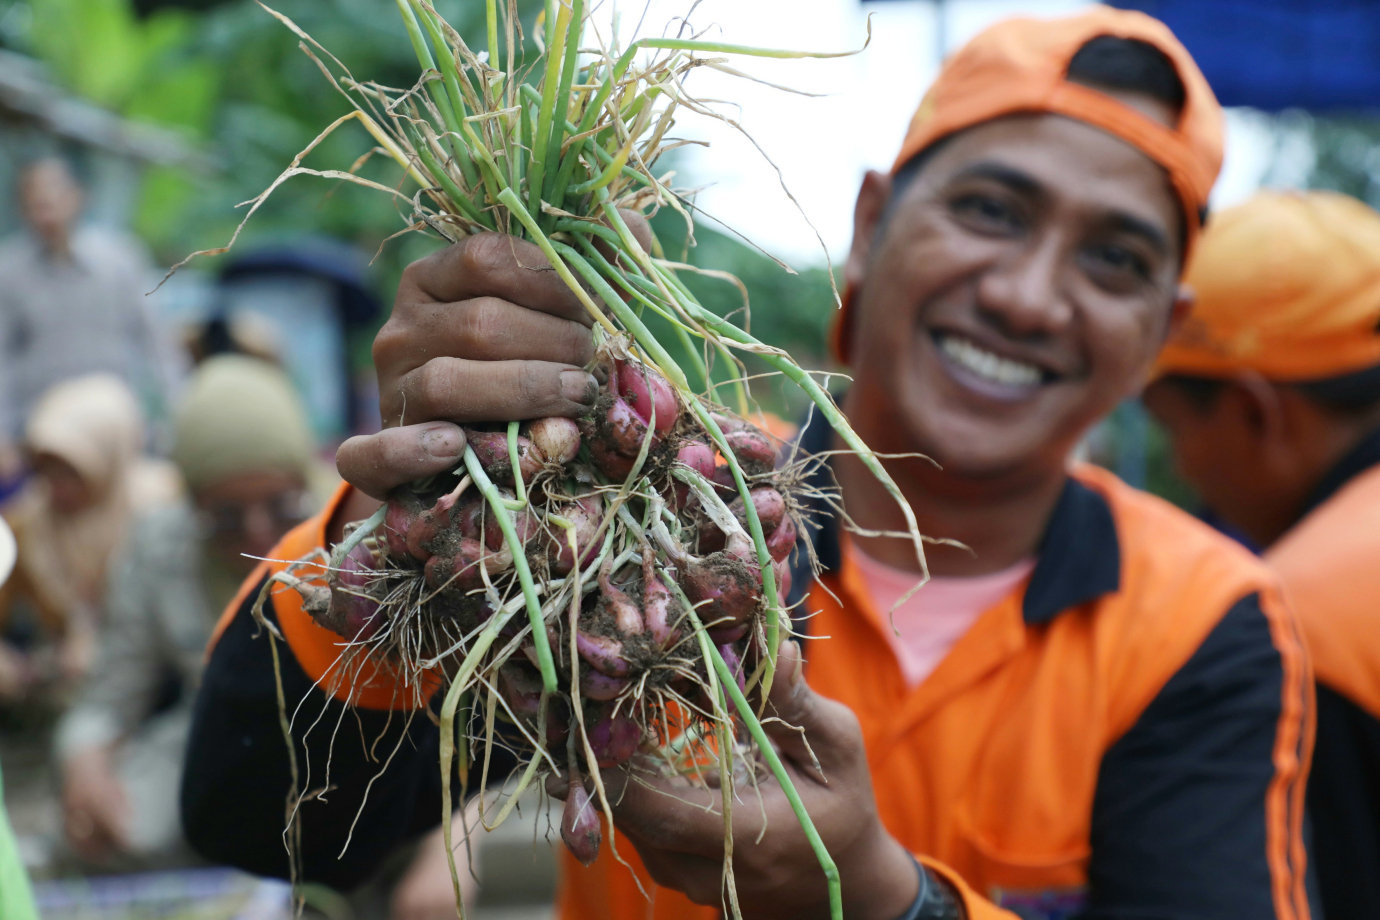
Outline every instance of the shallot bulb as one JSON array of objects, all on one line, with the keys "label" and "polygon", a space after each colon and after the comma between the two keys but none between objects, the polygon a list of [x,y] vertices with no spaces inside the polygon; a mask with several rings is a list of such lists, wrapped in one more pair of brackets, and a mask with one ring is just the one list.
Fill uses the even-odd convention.
[{"label": "shallot bulb", "polygon": [[[603,508],[597,495],[588,494],[572,502],[552,506],[551,511],[573,524],[575,542],[580,551],[580,561],[582,569],[590,563],[598,553],[599,545],[595,540],[603,515]],[[574,568],[575,554],[570,545],[569,531],[556,525],[548,549],[548,557],[553,572],[558,575],[566,575]]]},{"label": "shallot bulb", "polygon": [[622,643],[612,637],[597,635],[579,629],[576,633],[577,652],[586,663],[608,677],[620,678],[628,675],[631,669],[629,662],[624,658]]},{"label": "shallot bulb", "polygon": [[581,435],[577,423],[570,419],[561,417],[549,417],[532,421],[528,427],[528,437],[532,446],[542,460],[549,463],[564,464],[574,461],[581,443]]},{"label": "shallot bulb", "polygon": [[679,404],[673,388],[660,374],[644,365],[618,361],[615,365],[616,390],[645,423],[653,424],[656,432],[663,435],[670,431],[676,424],[679,414]]},{"label": "shallot bulb", "polygon": [[592,864],[598,856],[601,842],[601,827],[598,813],[594,802],[586,791],[578,775],[572,771],[569,790],[562,814],[561,827],[562,840],[573,855],[585,866]]},{"label": "shallot bulb", "polygon": [[762,602],[759,570],[742,559],[725,551],[691,561],[682,580],[682,586],[691,602],[695,604],[699,615],[717,641],[729,641],[721,638],[728,631],[747,624]]},{"label": "shallot bulb", "polygon": [[412,558],[407,543],[408,532],[422,510],[421,501],[412,491],[405,487],[394,491],[390,496],[384,522],[385,539],[390,557],[401,563],[411,564]]},{"label": "shallot bulb", "polygon": [[671,649],[679,638],[679,632],[672,620],[679,612],[679,606],[674,600],[669,590],[658,577],[655,570],[655,555],[650,548],[644,548],[643,555],[644,599],[643,609],[646,625],[658,646],[663,649]]},{"label": "shallot bulb", "polygon": [[[542,532],[541,520],[534,514],[530,506],[520,511],[509,512],[518,541],[524,546],[536,539]],[[491,509],[484,522],[484,541],[491,550],[499,550],[508,545],[497,515]],[[500,490],[500,494],[507,499],[513,499],[513,495],[505,490]]]},{"label": "shallot bulb", "polygon": [[[508,486],[515,486],[507,433],[481,431],[464,429],[468,446],[472,448],[486,474],[496,483]],[[529,482],[541,468],[542,458],[534,449],[530,438],[518,436],[517,442],[520,472],[524,482]]]},{"label": "shallot bulb", "polygon": [[373,553],[365,543],[361,542],[351,549],[337,569],[330,573],[330,599],[327,608],[319,616],[309,609],[318,624],[351,641],[367,639],[373,636],[382,624],[382,616],[379,603],[367,594],[367,590],[378,574],[375,568],[376,561]]},{"label": "shallot bulb", "polygon": [[406,533],[406,546],[412,557],[422,564],[431,559],[433,542],[439,534],[450,526],[453,511],[458,497],[452,493],[448,493],[437,500],[432,507],[418,514]]},{"label": "shallot bulb", "polygon": [[632,758],[641,740],[642,732],[636,722],[626,715],[610,715],[598,719],[589,725],[587,737],[598,765],[602,768],[614,767]]},{"label": "shallot bulb", "polygon": [[611,582],[611,563],[606,563],[599,574],[599,584],[603,603],[611,613],[620,633],[625,636],[634,636],[642,633],[645,628],[643,617],[637,607],[625,593]]}]

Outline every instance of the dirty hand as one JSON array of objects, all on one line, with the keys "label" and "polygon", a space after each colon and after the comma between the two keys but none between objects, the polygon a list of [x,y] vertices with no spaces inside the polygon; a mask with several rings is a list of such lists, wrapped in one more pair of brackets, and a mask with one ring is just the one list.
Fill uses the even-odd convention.
[{"label": "dirty hand", "polygon": [[[918,893],[919,877],[909,853],[883,828],[877,812],[857,717],[844,705],[814,694],[802,676],[799,646],[783,642],[768,712],[782,721],[762,721],[823,841],[840,871],[845,917],[867,920],[893,920],[905,912]],[[656,884],[683,892],[697,904],[719,906],[724,903],[722,863],[724,832],[720,793],[673,779],[637,777],[621,771],[604,773],[617,831],[636,848]],[[823,872],[780,786],[769,777],[759,782],[761,805],[755,791],[745,790],[733,810],[733,868],[742,914],[752,918],[829,917],[827,889]],[[567,791],[558,779],[547,783],[550,793],[561,798]],[[810,748],[818,759],[823,776],[814,768]],[[766,831],[758,841],[765,815]]]},{"label": "dirty hand", "polygon": [[[591,317],[534,244],[493,232],[471,236],[409,266],[403,276],[391,316],[376,338],[372,351],[378,376],[383,432],[349,439],[341,447],[336,457],[341,476],[366,494],[382,500],[398,484],[453,468],[465,447],[459,424],[559,416],[577,417],[590,411],[597,396],[597,381],[584,369],[593,357]],[[651,242],[650,230],[641,215],[622,213],[644,248]]]}]

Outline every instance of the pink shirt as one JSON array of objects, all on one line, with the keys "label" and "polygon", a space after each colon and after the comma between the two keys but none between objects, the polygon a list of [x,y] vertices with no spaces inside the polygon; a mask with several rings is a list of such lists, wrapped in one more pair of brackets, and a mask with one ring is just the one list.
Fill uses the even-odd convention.
[{"label": "pink shirt", "polygon": [[916,585],[919,579],[916,573],[894,568],[872,558],[850,543],[848,547],[867,587],[875,609],[908,685],[914,687],[923,681],[980,616],[1016,589],[1034,568],[1035,559],[1024,560],[1006,569],[986,575],[963,578],[933,578],[894,611],[894,631],[887,615],[895,603]]}]

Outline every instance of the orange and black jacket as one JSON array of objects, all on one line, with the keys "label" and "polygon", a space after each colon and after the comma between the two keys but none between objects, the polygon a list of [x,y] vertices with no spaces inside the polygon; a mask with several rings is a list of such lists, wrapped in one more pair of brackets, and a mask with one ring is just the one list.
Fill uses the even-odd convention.
[{"label": "orange and black jacket", "polygon": [[1317,487],[1302,518],[1265,556],[1282,578],[1309,645],[1317,687],[1316,743],[1307,795],[1313,834],[1312,851],[1326,920],[1372,920],[1380,917],[1380,433],[1378,429],[1360,443]]},{"label": "orange and black jacket", "polygon": [[[844,539],[832,524],[815,537],[828,571],[804,599],[808,679],[819,692],[847,703],[861,720],[881,816],[890,832],[959,893],[971,918],[1274,918],[1308,918],[1302,824],[1308,746],[1311,741],[1311,678],[1295,623],[1283,606],[1275,577],[1253,556],[1163,502],[1129,488],[1106,472],[1081,466],[1072,473],[1050,520],[1030,580],[981,617],[922,684],[908,689]],[[306,698],[293,729],[300,755],[310,751],[322,769],[327,737],[339,727],[328,795],[302,808],[305,876],[345,888],[363,879],[388,849],[440,820],[435,729],[427,718],[388,717],[388,688],[342,719],[340,705],[314,686],[328,685],[329,635],[312,626],[290,592],[278,596],[273,608],[297,659],[284,658],[287,699]],[[182,794],[187,838],[209,858],[263,874],[284,875],[283,796],[290,780],[266,640],[253,640],[247,600],[229,612],[200,691]],[[627,868],[603,856],[588,871],[565,864],[560,906],[562,918],[710,918],[718,914],[644,881],[654,898],[649,905]],[[277,558],[300,556],[325,537],[318,521],[290,539]],[[828,448],[832,433],[816,422],[801,437],[807,450]],[[365,785],[378,773],[348,849],[339,855]],[[379,745],[365,746],[387,723],[392,733]],[[635,853],[623,846],[621,855],[641,872]]]}]

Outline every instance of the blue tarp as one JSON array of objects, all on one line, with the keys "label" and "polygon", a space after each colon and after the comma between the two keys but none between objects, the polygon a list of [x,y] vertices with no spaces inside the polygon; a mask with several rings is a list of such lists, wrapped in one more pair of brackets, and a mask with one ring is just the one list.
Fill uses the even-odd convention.
[{"label": "blue tarp", "polygon": [[1317,111],[1380,109],[1380,2],[1376,0],[1110,0],[1112,6],[1140,10],[1164,21],[1193,54],[1223,105],[1269,109],[1302,108]]}]

